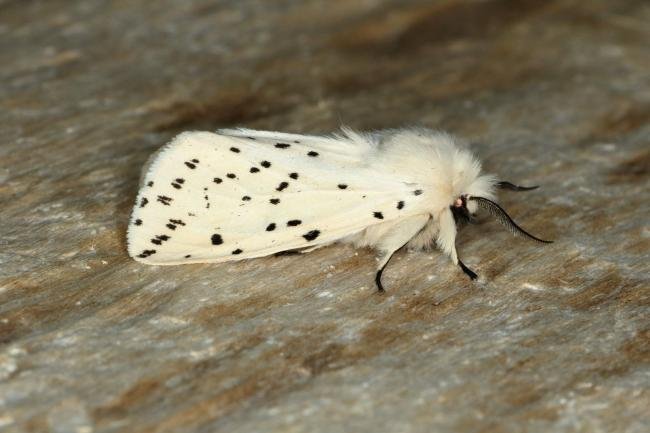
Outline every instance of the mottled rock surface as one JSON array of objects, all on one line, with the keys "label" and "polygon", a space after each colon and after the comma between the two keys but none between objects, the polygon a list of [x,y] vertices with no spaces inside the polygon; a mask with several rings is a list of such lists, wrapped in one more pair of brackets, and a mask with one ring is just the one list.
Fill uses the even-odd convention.
[{"label": "mottled rock surface", "polygon": [[[650,125],[650,4],[644,0],[247,1],[3,1],[0,9],[0,430],[11,432],[214,432],[650,432],[649,207]],[[374,254],[336,245],[299,257],[266,258],[231,264],[148,267],[130,260],[125,251],[125,230],[141,167],[149,155],[179,131],[239,125],[307,133],[332,131],[342,122],[361,130],[416,124],[449,130],[472,141],[487,170],[523,184],[543,184],[536,193],[503,193],[500,200],[526,228],[558,242],[545,248],[511,237],[491,221],[462,231],[458,248],[481,277],[473,283],[438,253],[398,253],[385,274],[386,296],[376,295],[373,285]]]}]

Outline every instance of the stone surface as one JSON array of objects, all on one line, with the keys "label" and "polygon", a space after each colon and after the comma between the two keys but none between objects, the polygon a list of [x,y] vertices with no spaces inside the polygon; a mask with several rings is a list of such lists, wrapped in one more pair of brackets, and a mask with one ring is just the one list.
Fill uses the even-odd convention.
[{"label": "stone surface", "polygon": [[[649,212],[650,122],[650,6],[646,0],[322,1],[7,1],[0,4],[0,430],[11,432],[380,432],[646,432],[650,430]],[[544,248],[511,237],[490,221],[461,232],[459,250],[481,278],[472,283],[438,253],[399,253],[383,277],[388,293],[378,297],[373,287],[374,254],[336,245],[299,257],[266,258],[231,264],[148,268],[129,259],[125,252],[125,230],[141,167],[148,155],[179,131],[237,125],[308,133],[333,131],[341,122],[362,130],[416,124],[448,130],[472,140],[488,171],[523,184],[543,184],[537,192],[502,194],[501,202],[528,230],[558,241]]]}]

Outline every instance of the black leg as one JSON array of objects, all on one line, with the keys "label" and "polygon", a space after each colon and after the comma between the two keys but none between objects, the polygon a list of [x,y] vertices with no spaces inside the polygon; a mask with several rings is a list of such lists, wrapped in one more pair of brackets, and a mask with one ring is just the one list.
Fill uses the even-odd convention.
[{"label": "black leg", "polygon": [[392,258],[395,253],[396,252],[400,250],[406,246],[410,240],[409,238],[409,241],[405,242],[401,247],[392,252],[390,256],[386,262],[382,267],[382,268],[377,271],[375,279],[375,282],[377,286],[378,292],[379,293],[381,294],[385,292],[385,291],[381,282],[381,277],[384,270]]},{"label": "black leg", "polygon": [[385,291],[381,282],[381,276],[386,265],[384,265],[381,269],[377,271],[375,279],[376,285],[377,285],[378,293],[385,293]]},{"label": "black leg", "polygon": [[459,265],[465,274],[468,275],[470,279],[475,280],[478,278],[477,274],[474,272],[469,268],[459,259],[458,262]]},{"label": "black leg", "polygon": [[395,252],[396,252],[403,248],[408,242],[408,240],[404,245],[391,253],[391,255],[381,269],[378,270],[376,274],[375,280],[376,286],[377,284],[378,293],[384,293],[385,291],[381,282],[381,277],[384,270],[392,258]]}]

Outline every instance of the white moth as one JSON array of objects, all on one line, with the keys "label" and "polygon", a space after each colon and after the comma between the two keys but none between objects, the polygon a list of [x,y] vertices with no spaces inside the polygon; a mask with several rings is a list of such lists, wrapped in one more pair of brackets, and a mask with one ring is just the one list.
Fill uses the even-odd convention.
[{"label": "white moth", "polygon": [[215,132],[186,132],[179,135],[151,157],[143,172],[141,186],[128,228],[128,252],[136,260],[151,265],[168,265],[239,260],[286,252],[307,252],[338,241],[376,248],[380,254],[375,282],[382,292],[381,274],[394,252],[405,246],[414,249],[429,249],[436,245],[473,280],[477,276],[459,260],[455,245],[457,224],[471,222],[477,209],[484,209],[514,233],[542,242],[516,225],[504,210],[493,201],[495,189],[525,190],[537,188],[520,187],[481,173],[480,162],[449,134],[416,128],[359,133],[343,128],[342,133],[330,136],[315,136],[243,129],[226,129]]}]

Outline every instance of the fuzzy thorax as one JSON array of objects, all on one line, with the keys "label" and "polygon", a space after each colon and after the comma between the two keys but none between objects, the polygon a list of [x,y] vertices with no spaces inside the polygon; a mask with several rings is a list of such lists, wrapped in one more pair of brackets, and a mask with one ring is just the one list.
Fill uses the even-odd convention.
[{"label": "fuzzy thorax", "polygon": [[[384,171],[406,183],[414,185],[422,189],[425,202],[422,204],[420,217],[393,221],[372,226],[350,239],[358,246],[374,246],[386,254],[406,243],[409,249],[431,249],[435,244],[457,264],[458,260],[455,246],[456,226],[450,207],[462,196],[479,196],[491,198],[494,194],[495,177],[488,175],[481,175],[481,164],[468,149],[465,145],[449,134],[423,129],[387,130],[374,136],[376,151],[370,154],[371,159],[370,164],[383,167]],[[407,239],[396,240],[395,233],[416,233]],[[466,205],[471,213],[476,212],[476,203],[470,202]],[[390,233],[391,240],[387,242]]]}]

